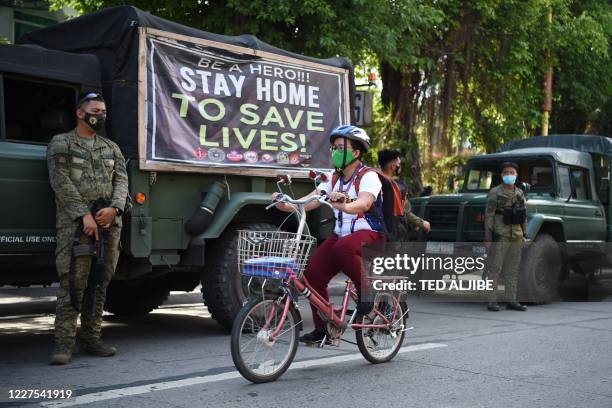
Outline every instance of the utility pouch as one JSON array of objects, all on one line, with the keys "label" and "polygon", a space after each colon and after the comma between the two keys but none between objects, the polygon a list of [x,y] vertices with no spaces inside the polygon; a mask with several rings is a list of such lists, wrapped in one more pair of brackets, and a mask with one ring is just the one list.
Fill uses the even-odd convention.
[{"label": "utility pouch", "polygon": [[504,208],[502,213],[503,217],[503,223],[506,225],[519,225],[523,224],[526,218],[526,207],[518,202],[514,202],[511,207]]}]

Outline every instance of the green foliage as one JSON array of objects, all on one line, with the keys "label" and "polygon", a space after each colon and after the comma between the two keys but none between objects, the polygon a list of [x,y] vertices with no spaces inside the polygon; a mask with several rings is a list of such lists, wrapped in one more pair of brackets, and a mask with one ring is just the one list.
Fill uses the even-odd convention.
[{"label": "green foliage", "polygon": [[374,2],[363,0],[340,1],[322,0],[230,0],[223,2],[211,0],[185,1],[181,0],[50,0],[52,7],[56,9],[66,6],[71,6],[81,13],[90,13],[104,8],[128,4],[168,19],[197,28],[217,33],[229,35],[251,34],[278,47],[316,57],[344,56],[356,61],[362,61],[371,51],[397,62],[411,52],[403,41],[402,35],[415,20],[421,24],[430,24],[435,22],[425,17],[425,9],[419,0],[388,2]]},{"label": "green foliage", "polygon": [[609,2],[592,0],[577,2],[564,2],[559,5],[559,11],[554,24],[555,75],[553,121],[554,129],[566,132],[588,132],[611,135],[612,119],[611,115],[612,99],[612,7]]},{"label": "green foliage", "polygon": [[[588,131],[605,134],[606,125],[609,133],[609,107],[612,90],[611,42],[612,38],[612,8],[607,0],[576,1],[557,0],[528,2],[518,1],[503,1],[494,12],[483,15],[476,34],[468,46],[472,51],[472,77],[459,87],[457,118],[462,127],[469,130],[471,142],[492,152],[508,139],[524,137],[539,133],[543,98],[543,83],[547,62],[547,51],[551,53],[554,70],[553,89],[553,106],[550,133],[582,133]],[[546,16],[552,6],[553,22],[550,28],[546,21]],[[462,98],[465,92],[468,103],[464,104]],[[496,2],[482,1],[478,4]]]},{"label": "green foliage", "polygon": [[433,187],[433,191],[437,194],[445,192],[451,192],[455,189],[449,190],[447,185],[450,177],[452,177],[455,185],[460,185],[464,181],[460,178],[461,174],[460,171],[465,165],[467,163],[468,157],[464,155],[456,155],[442,158],[434,162],[432,167],[431,186]]}]

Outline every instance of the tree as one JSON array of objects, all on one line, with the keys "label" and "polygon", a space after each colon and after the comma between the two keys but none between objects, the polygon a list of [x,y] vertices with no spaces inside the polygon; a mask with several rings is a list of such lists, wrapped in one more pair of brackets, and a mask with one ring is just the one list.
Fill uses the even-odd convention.
[{"label": "tree", "polygon": [[373,8],[371,2],[364,0],[341,1],[321,0],[230,0],[226,1],[204,0],[189,1],[181,0],[51,0],[52,8],[71,6],[82,14],[94,12],[104,8],[129,4],[159,16],[199,29],[226,35],[252,34],[264,41],[284,49],[316,57],[344,56],[356,61],[361,61],[369,50],[369,44],[377,44],[380,49],[395,49],[394,43],[398,40],[395,34],[410,22],[398,20],[401,16],[391,13],[392,3],[386,4],[382,3]]},{"label": "tree", "polygon": [[581,133],[585,132],[612,136],[612,7],[607,0],[589,0],[559,3],[554,30],[555,74],[553,120],[554,129],[561,133]]},{"label": "tree", "polygon": [[[590,131],[603,134],[610,129],[611,102],[610,47],[611,38],[610,21],[611,6],[606,0],[592,0],[585,2],[566,0],[524,1],[520,0],[436,1],[420,2],[436,9],[438,19],[434,25],[423,27],[415,36],[414,29],[404,32],[405,40],[413,46],[410,55],[390,60],[381,54],[381,65],[383,84],[382,102],[391,110],[390,120],[399,126],[388,125],[388,130],[397,132],[396,139],[409,139],[415,155],[419,154],[418,141],[427,145],[427,170],[432,168],[436,158],[459,153],[465,143],[489,151],[494,151],[506,140],[538,134],[543,100],[543,82],[548,49],[554,57],[555,77],[552,131],[558,133]],[[552,6],[554,17],[553,26],[548,30],[545,16]],[[410,175],[414,193],[420,188],[419,179]]]}]

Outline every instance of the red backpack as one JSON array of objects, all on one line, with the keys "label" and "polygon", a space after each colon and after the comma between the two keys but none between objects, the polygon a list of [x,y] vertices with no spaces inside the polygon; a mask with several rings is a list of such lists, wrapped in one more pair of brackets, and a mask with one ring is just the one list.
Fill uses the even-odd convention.
[{"label": "red backpack", "polygon": [[[377,174],[381,183],[381,193],[366,213],[358,214],[357,218],[368,218],[367,215],[371,218],[376,218],[382,221],[381,226],[390,241],[400,241],[407,240],[409,228],[404,215],[405,200],[397,183],[387,176],[378,170],[364,165],[358,172],[354,181],[353,185],[358,196],[359,190],[361,178],[367,173],[372,171]],[[332,191],[340,177],[340,172],[336,171],[332,176],[331,185]]]}]

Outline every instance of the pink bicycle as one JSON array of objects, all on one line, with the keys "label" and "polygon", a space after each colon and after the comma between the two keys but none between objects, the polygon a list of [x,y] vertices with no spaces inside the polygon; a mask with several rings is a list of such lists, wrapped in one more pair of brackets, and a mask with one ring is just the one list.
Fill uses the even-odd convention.
[{"label": "pink bicycle", "polygon": [[[314,305],[325,322],[327,336],[320,345],[330,344],[337,346],[349,327],[356,333],[356,343],[363,356],[373,364],[390,361],[398,352],[405,336],[408,308],[401,298],[402,292],[376,292],[373,297],[373,309],[368,315],[359,315],[356,309],[348,316],[349,300],[358,301],[358,294],[351,281],[347,280],[341,306],[337,307],[325,300],[313,289],[302,275],[306,266],[309,255],[316,242],[316,238],[304,233],[306,222],[304,206],[316,200],[329,206],[326,193],[322,193],[303,200],[294,200],[286,195],[279,196],[276,202],[285,202],[294,205],[299,218],[299,225],[296,232],[276,231],[240,231],[238,245],[239,270],[242,274],[250,277],[249,287],[255,281],[261,283],[261,294],[247,299],[234,321],[231,338],[231,354],[236,367],[243,377],[254,383],[273,382],[288,369],[296,354],[302,321],[297,302],[298,295],[304,296]],[[274,286],[274,294],[264,290],[265,285]],[[386,279],[402,279],[402,277],[390,277]]]}]

